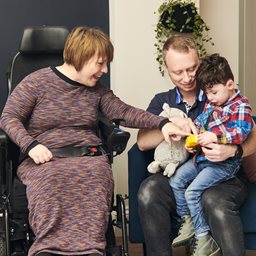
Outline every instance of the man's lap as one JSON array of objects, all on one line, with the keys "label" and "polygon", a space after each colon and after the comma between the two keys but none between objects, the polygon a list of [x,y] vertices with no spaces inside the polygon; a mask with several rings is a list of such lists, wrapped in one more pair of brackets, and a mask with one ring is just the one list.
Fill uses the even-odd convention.
[{"label": "man's lap", "polygon": [[224,207],[223,209],[224,211],[226,207],[227,209],[228,210],[232,210],[236,211],[239,210],[239,209],[246,199],[248,195],[248,191],[246,181],[238,176],[236,177],[231,179],[223,182],[206,190],[203,194],[203,198],[202,198],[204,206],[206,207],[208,206],[213,207],[218,206],[218,208],[220,208]]},{"label": "man's lap", "polygon": [[[248,194],[247,187],[246,183],[244,179],[238,176],[208,189],[204,192],[202,200],[205,207],[211,207],[215,205],[221,205],[228,208],[228,210],[239,210],[239,209],[246,199]],[[171,204],[171,213],[176,216],[176,208],[175,199],[167,178],[162,173],[158,173],[150,176],[141,183],[140,192],[147,192],[147,197],[153,197],[153,200],[150,199],[146,201],[156,204],[159,199],[159,203],[163,202],[163,198],[164,199]]]}]

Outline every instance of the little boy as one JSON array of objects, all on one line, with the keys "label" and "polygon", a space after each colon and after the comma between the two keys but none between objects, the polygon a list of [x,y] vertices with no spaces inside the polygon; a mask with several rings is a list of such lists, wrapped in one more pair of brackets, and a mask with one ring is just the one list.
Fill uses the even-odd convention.
[{"label": "little boy", "polygon": [[[241,96],[239,91],[235,89],[234,77],[230,67],[226,59],[217,54],[213,54],[202,59],[202,61],[196,73],[196,78],[197,84],[207,94],[207,101],[203,113],[196,118],[195,123],[199,132],[197,139],[201,147],[206,147],[210,143],[236,144],[242,149],[239,145],[245,140],[253,127],[253,123],[251,113],[251,108],[246,98]],[[240,168],[242,155],[230,158],[222,162],[211,162],[205,158],[203,151],[195,153],[194,158],[188,161],[177,169],[175,175],[171,177],[169,181],[175,196],[177,207],[177,213],[182,219],[182,223],[180,228],[178,237],[175,238],[172,245],[175,247],[183,245],[195,236],[196,241],[194,247],[193,256],[219,255],[220,249],[209,233],[209,227],[204,216],[201,201],[202,193],[207,189],[223,181],[233,178]],[[188,149],[190,153],[193,150]]]}]

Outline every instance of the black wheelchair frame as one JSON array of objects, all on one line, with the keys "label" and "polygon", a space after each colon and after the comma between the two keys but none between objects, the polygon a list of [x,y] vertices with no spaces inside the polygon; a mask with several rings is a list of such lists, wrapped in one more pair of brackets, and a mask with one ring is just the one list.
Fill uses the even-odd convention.
[{"label": "black wheelchair frame", "polygon": [[[0,256],[18,256],[27,255],[29,247],[33,241],[34,236],[28,222],[28,214],[26,194],[26,188],[17,177],[16,170],[18,165],[19,149],[0,128],[0,189],[1,193],[0,198]],[[65,27],[40,26],[35,27],[25,27],[19,51],[16,55],[7,74],[8,91],[11,92],[18,82],[28,74],[40,68],[48,66],[56,66],[62,64],[62,54],[66,38],[69,32]],[[118,194],[115,199],[113,195],[113,206],[112,211],[116,213],[114,217],[110,216],[109,226],[106,235],[107,244],[106,253],[110,256],[128,256],[128,238],[126,225],[127,221],[125,210],[125,204],[126,196]],[[120,120],[108,120],[105,116],[100,116],[97,131],[107,152],[111,165],[113,162],[113,158],[121,153],[125,150],[130,134],[119,127]],[[114,226],[122,229],[122,246],[117,245],[114,232]],[[14,76],[15,72],[19,72],[19,76]]]}]

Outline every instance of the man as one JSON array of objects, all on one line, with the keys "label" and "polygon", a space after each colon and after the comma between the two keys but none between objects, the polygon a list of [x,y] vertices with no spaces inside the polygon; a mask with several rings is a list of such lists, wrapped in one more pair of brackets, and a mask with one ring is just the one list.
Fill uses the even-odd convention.
[{"label": "man", "polygon": [[[177,35],[167,40],[163,48],[163,54],[167,70],[171,80],[177,87],[169,91],[158,94],[152,100],[147,110],[155,114],[159,114],[162,110],[163,103],[168,103],[171,107],[175,107],[184,111],[193,121],[203,110],[206,98],[204,94],[197,86],[195,80],[195,73],[199,65],[200,61],[195,42],[190,36],[182,35]],[[203,195],[203,206],[207,221],[210,227],[212,235],[220,247],[223,256],[235,256],[244,255],[245,251],[243,237],[243,232],[239,215],[239,208],[243,203],[247,196],[246,180],[242,177],[238,177],[222,183],[205,191]],[[148,256],[167,256],[172,255],[171,244],[171,221],[173,217],[177,219],[175,200],[172,191],[169,186],[167,178],[160,173],[148,177],[141,185],[138,195],[138,202],[140,219],[145,241]],[[256,146],[253,137],[256,136],[255,124],[252,131],[248,139],[239,147],[233,145],[209,144],[210,148],[202,148],[207,159],[214,162],[221,161],[234,156],[238,158],[252,154],[255,150]],[[156,130],[140,130],[138,136],[138,147],[143,151],[155,148],[163,139],[161,133]],[[177,118],[173,118],[171,121],[182,127],[190,120]]]}]

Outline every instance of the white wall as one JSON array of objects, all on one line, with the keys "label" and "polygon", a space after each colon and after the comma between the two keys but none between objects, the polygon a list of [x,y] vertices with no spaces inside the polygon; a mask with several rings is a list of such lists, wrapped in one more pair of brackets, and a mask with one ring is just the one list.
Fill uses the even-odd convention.
[{"label": "white wall", "polygon": [[209,33],[212,37],[215,44],[213,47],[208,44],[207,51],[209,53],[214,53],[216,52],[226,57],[231,67],[235,77],[235,81],[238,85],[239,79],[238,75],[239,73],[239,34],[239,0],[200,0],[200,14],[210,29]]},{"label": "white wall", "polygon": [[[157,21],[157,15],[154,13],[163,1],[161,0],[110,0],[110,33],[115,49],[114,61],[111,65],[111,87],[117,96],[129,104],[144,109],[148,106],[150,100],[156,93],[169,90],[170,84],[168,78],[163,78],[158,70],[158,64],[155,58],[155,49],[154,45],[155,41],[154,28]],[[128,189],[127,174],[127,151],[114,159],[113,169],[117,193],[127,193]],[[127,129],[132,133],[132,137],[129,142],[128,149],[134,144],[136,140],[137,130]]]},{"label": "white wall", "polygon": [[252,107],[253,113],[256,116],[256,102],[255,98],[256,92],[256,71],[255,73],[256,67],[256,56],[255,52],[256,38],[256,21],[255,17],[256,1],[254,0],[248,0],[246,1],[240,0],[240,5],[239,7],[241,15],[240,16],[240,39],[239,44],[240,42],[239,49],[240,53],[239,62],[239,84],[241,85],[243,94],[248,97],[250,103]]},{"label": "white wall", "polygon": [[[111,66],[111,87],[118,96],[126,102],[132,105],[145,109],[154,95],[159,92],[168,90],[170,86],[169,78],[163,78],[158,70],[158,64],[155,59],[155,49],[154,45],[155,39],[154,27],[157,22],[157,15],[154,13],[165,0],[110,0],[110,33],[115,49],[115,53],[114,60]],[[218,52],[227,57],[233,70],[237,82],[238,80],[238,1],[240,0],[196,0],[197,6],[200,1],[200,13],[211,29],[210,31],[216,46],[212,49],[208,49],[209,52]],[[116,193],[124,194],[128,192],[127,167],[127,155],[125,151],[121,156],[116,157],[114,162],[113,169],[116,187]],[[136,140],[137,131],[133,130],[128,149],[133,145]]]}]

